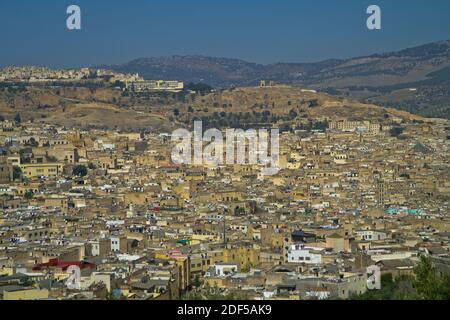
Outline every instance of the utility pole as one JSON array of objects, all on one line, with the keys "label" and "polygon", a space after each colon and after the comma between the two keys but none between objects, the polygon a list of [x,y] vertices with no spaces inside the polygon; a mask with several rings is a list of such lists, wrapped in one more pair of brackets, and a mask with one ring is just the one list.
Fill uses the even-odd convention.
[{"label": "utility pole", "polygon": [[227,245],[226,230],[226,214],[224,210],[223,215],[223,237],[225,247]]},{"label": "utility pole", "polygon": [[226,210],[227,210],[226,208],[222,208],[223,227],[223,243],[225,247],[227,245],[227,241],[226,226]]}]

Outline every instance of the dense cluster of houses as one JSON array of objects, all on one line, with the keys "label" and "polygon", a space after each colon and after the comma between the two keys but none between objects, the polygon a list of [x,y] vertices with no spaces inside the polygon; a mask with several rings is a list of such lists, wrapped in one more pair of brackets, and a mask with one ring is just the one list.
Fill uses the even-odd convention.
[{"label": "dense cluster of houses", "polygon": [[32,123],[18,123],[3,121],[0,127],[0,299],[178,299],[184,294],[213,288],[223,294],[238,293],[252,299],[345,299],[368,291],[368,266],[379,266],[381,273],[412,274],[421,254],[431,256],[441,274],[450,271],[450,223],[449,208],[450,182],[448,133],[444,126],[425,124],[403,124],[403,140],[364,122],[368,130],[350,130],[359,124],[337,124],[325,132],[299,132],[282,134],[280,144],[280,170],[276,175],[263,176],[258,165],[182,166],[172,164],[170,135],[96,130],[86,131]]}]

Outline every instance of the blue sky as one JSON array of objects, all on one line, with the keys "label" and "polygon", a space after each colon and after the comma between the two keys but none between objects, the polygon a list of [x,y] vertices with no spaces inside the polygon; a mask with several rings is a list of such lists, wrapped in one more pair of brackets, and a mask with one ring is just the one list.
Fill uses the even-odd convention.
[{"label": "blue sky", "polygon": [[[444,0],[276,0],[121,0],[0,0],[0,29],[1,34],[0,65],[44,65],[54,67],[74,67],[121,63],[140,57],[195,54],[224,57],[237,58],[259,63],[292,62],[310,62],[333,58],[344,58],[398,50],[434,41],[450,39],[450,0]],[[66,27],[66,8],[71,4],[80,5],[82,12],[82,31],[69,31]],[[382,8],[382,31],[369,31],[366,27],[366,8],[373,3]]]}]

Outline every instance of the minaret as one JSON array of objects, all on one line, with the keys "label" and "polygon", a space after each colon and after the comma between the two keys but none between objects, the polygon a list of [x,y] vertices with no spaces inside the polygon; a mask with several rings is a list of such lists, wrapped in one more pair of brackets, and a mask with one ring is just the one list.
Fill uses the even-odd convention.
[{"label": "minaret", "polygon": [[321,223],[322,221],[322,217],[320,212],[317,212],[315,216],[315,223]]},{"label": "minaret", "polygon": [[134,218],[136,213],[135,209],[134,204],[130,204],[126,214],[127,218]]},{"label": "minaret", "polygon": [[227,211],[223,210],[223,238],[224,244],[226,247],[227,243],[227,239],[226,226],[226,212]]}]

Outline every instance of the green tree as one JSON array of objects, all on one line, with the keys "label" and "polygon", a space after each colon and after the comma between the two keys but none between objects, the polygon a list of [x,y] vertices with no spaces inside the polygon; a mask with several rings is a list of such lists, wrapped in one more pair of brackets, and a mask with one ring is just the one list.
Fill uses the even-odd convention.
[{"label": "green tree", "polygon": [[78,165],[74,167],[72,172],[74,176],[84,177],[85,176],[88,174],[88,169],[83,165]]},{"label": "green tree", "polygon": [[26,146],[37,147],[39,146],[39,143],[33,138],[35,137],[31,137],[29,141],[26,144]]},{"label": "green tree", "polygon": [[24,196],[26,200],[30,200],[33,199],[34,195],[32,191],[28,190],[27,190],[24,195]]},{"label": "green tree", "polygon": [[210,86],[206,84],[202,83],[194,84],[196,83],[190,83],[185,86],[186,91],[187,90],[194,91],[194,92],[199,93],[202,95],[209,93],[213,91],[213,88]]},{"label": "green tree", "polygon": [[18,180],[22,178],[23,173],[20,167],[16,166],[14,166],[13,169],[13,180]]},{"label": "green tree", "polygon": [[289,113],[289,118],[292,120],[296,118],[297,118],[298,114],[297,113],[294,109],[291,109]]},{"label": "green tree", "polygon": [[416,289],[418,293],[420,298],[426,300],[450,300],[450,274],[443,277],[439,277],[433,264],[431,258],[422,256],[420,262],[414,270],[416,277],[413,284]]},{"label": "green tree", "polygon": [[390,133],[393,138],[394,137],[398,137],[403,133],[404,129],[400,127],[395,127],[390,130]]},{"label": "green tree", "polygon": [[14,121],[19,124],[22,122],[21,116],[19,113],[15,116]]},{"label": "green tree", "polygon": [[404,275],[398,277],[394,279],[392,274],[388,273],[381,276],[381,290],[368,290],[365,294],[353,296],[349,299],[354,300],[414,300],[418,299],[417,293],[412,285],[413,277]]},{"label": "green tree", "polygon": [[450,275],[439,276],[432,262],[431,258],[422,256],[419,264],[414,269],[415,277],[403,275],[393,279],[392,274],[386,274],[381,277],[381,290],[368,290],[365,294],[351,297],[352,300],[439,300],[450,300]]},{"label": "green tree", "polygon": [[193,283],[193,286],[197,288],[201,286],[202,283],[201,282],[200,276],[198,275],[196,275],[194,279],[192,285]]}]

